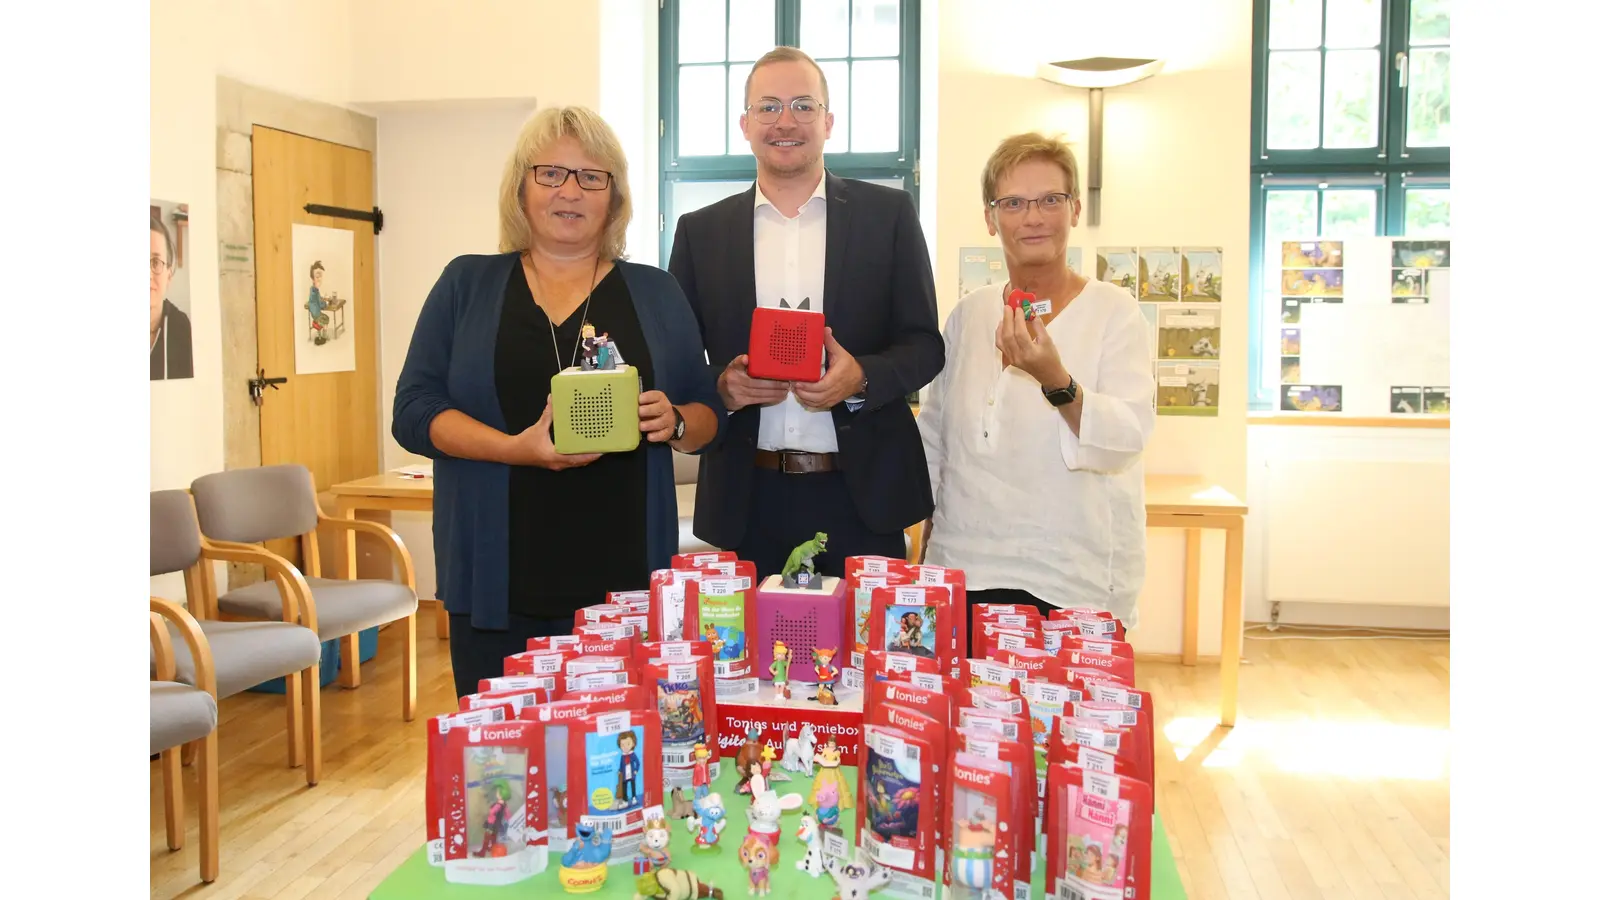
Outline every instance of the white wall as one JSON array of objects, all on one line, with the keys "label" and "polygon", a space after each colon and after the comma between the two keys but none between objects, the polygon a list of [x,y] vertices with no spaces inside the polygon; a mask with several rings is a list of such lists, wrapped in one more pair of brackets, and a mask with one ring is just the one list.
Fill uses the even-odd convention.
[{"label": "white wall", "polygon": [[[1248,176],[1251,6],[1242,0],[1129,0],[1092,4],[1022,0],[1006,3],[1003,15],[987,0],[939,0],[937,107],[940,124],[935,182],[939,207],[933,259],[942,315],[954,308],[959,247],[998,244],[985,230],[979,181],[984,162],[1005,135],[1031,130],[1062,134],[1072,143],[1084,175],[1088,171],[1087,93],[1037,79],[1038,62],[1101,55],[1167,59],[1165,71],[1154,79],[1105,92],[1101,224],[1079,228],[1071,242],[1086,247],[1145,244],[1220,245],[1232,283],[1240,284],[1248,263]],[[1241,290],[1224,299],[1223,395],[1218,418],[1160,417],[1145,463],[1147,471],[1204,475],[1244,498],[1248,299]],[[1179,531],[1151,531],[1147,584],[1140,600],[1141,627],[1130,636],[1141,652],[1180,653],[1184,542]],[[1220,653],[1222,542],[1220,533],[1206,535],[1200,654]]]},{"label": "white wall", "polygon": [[[220,306],[217,268],[216,75],[228,75],[262,87],[312,99],[339,102],[348,95],[351,66],[349,15],[345,5],[307,0],[269,4],[237,0],[159,0],[151,5],[151,196],[190,204],[189,232],[191,317],[195,378],[151,383],[151,490],[186,488],[195,477],[224,468]],[[180,575],[151,579],[151,593],[175,599],[185,596]]]},{"label": "white wall", "polygon": [[[498,243],[497,197],[502,168],[520,127],[532,110],[531,101],[456,105],[419,110],[378,110],[379,153],[377,175],[377,201],[384,214],[384,229],[378,240],[378,281],[382,305],[380,347],[383,466],[390,469],[419,459],[404,451],[390,435],[394,389],[421,306],[445,265],[457,255],[496,252]],[[432,597],[435,591],[431,516],[424,514],[395,514],[394,525],[414,557],[420,596]]]}]

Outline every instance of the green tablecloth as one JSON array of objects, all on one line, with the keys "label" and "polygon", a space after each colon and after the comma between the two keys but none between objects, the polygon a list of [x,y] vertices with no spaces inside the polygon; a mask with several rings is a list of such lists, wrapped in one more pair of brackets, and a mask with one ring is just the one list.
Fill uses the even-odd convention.
[{"label": "green tablecloth", "polygon": [[[612,865],[603,889],[587,895],[565,895],[556,878],[560,855],[552,852],[546,870],[529,880],[501,888],[447,883],[442,869],[427,864],[426,848],[419,848],[369,895],[370,900],[462,900],[520,896],[589,897],[599,900],[633,900],[634,880],[631,864]],[[748,897],[748,879],[737,858],[737,847],[748,831],[748,798],[734,793],[737,775],[731,758],[726,760],[712,789],[720,793],[728,809],[728,823],[715,850],[693,851],[693,837],[682,820],[674,820],[670,866],[692,870],[700,879],[724,890],[727,900]],[[801,813],[797,810],[784,813],[779,863],[772,869],[770,897],[776,900],[827,900],[836,894],[833,880],[827,874],[814,879],[794,867],[805,854],[805,846],[794,837]],[[1186,900],[1158,810],[1153,831],[1152,900]],[[809,798],[811,780],[802,773],[783,773],[791,776],[791,782],[774,781],[771,787],[780,794],[795,792]],[[853,834],[855,808],[841,808],[839,826],[848,840]],[[1045,871],[1042,859],[1033,879],[1034,897],[1042,900]],[[854,795],[855,769],[845,766],[843,774]]]}]

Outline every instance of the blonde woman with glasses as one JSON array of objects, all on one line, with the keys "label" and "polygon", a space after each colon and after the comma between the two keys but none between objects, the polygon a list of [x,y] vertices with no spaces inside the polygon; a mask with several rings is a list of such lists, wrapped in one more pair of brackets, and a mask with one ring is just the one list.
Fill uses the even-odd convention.
[{"label": "blonde woman with glasses", "polygon": [[[613,130],[595,113],[580,107],[544,109],[526,124],[506,165],[500,192],[500,254],[458,256],[446,268],[424,303],[396,389],[392,433],[403,448],[435,460],[434,538],[439,596],[451,617],[451,654],[458,694],[476,691],[479,679],[501,675],[505,656],[525,649],[527,637],[570,632],[575,609],[603,601],[608,590],[647,589],[650,571],[668,567],[677,548],[678,526],[671,449],[695,454],[715,438],[724,413],[692,313],[674,278],[661,269],[623,261],[624,237],[631,215],[626,161]],[[586,334],[604,333],[641,377],[639,448],[625,453],[566,455],[554,451],[549,395],[552,376],[579,363]]]},{"label": "blonde woman with glasses", "polygon": [[[1145,544],[1142,456],[1154,427],[1152,358],[1145,321],[1134,298],[1125,289],[1075,273],[1067,264],[1067,247],[1081,210],[1077,161],[1064,142],[1032,132],[1007,138],[992,153],[981,177],[987,231],[1000,239],[1010,276],[1007,285],[982,287],[963,298],[944,326],[947,366],[924,394],[919,421],[936,503],[925,542],[927,563],[965,569],[971,603],[1025,603],[1040,609],[1084,605],[1109,610],[1131,628],[1137,624],[1136,601],[1144,580]],[[1048,310],[1029,321],[1006,301],[1014,289],[1048,302]]]}]

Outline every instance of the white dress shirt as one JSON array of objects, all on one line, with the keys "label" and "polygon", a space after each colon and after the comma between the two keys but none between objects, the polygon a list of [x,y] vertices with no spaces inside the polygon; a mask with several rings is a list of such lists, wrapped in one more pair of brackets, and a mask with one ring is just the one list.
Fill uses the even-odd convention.
[{"label": "white dress shirt", "polygon": [[[754,256],[757,305],[777,308],[781,299],[794,308],[809,297],[809,310],[822,312],[827,230],[825,183],[824,176],[794,218],[785,217],[756,185],[754,219]],[[831,412],[806,410],[791,392],[781,403],[762,408],[757,447],[766,450],[794,450],[819,453],[837,452],[837,441]]]},{"label": "white dress shirt", "polygon": [[1155,383],[1146,321],[1133,297],[1123,288],[1093,280],[1046,326],[1066,369],[1078,383],[1082,406],[1079,434],[1074,435],[1060,411],[1046,400],[1036,379],[1013,367],[1004,369],[994,339],[1004,304],[1001,286],[985,286],[965,296],[945,325],[946,367],[922,395],[919,418],[936,505],[926,562],[965,570],[969,589],[1018,588],[1056,606],[1086,605],[1110,611],[1131,628],[1137,625],[1136,601],[1145,577],[1145,520],[1142,454],[1153,431]]}]

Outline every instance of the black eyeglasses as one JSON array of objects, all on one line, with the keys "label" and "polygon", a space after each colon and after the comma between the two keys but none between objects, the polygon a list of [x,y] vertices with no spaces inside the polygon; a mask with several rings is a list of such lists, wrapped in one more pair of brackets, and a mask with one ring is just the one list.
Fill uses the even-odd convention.
[{"label": "black eyeglasses", "polygon": [[990,202],[990,206],[1008,214],[1016,214],[1026,212],[1028,208],[1036,204],[1043,213],[1053,213],[1065,211],[1071,202],[1071,195],[1059,192],[1045,194],[1038,198],[1030,199],[1014,196],[1002,197]]},{"label": "black eyeglasses", "polygon": [[570,169],[566,167],[553,165],[536,165],[531,167],[536,183],[553,188],[558,188],[564,185],[569,177],[576,176],[580,188],[590,191],[598,191],[606,189],[611,183],[613,176],[611,172],[595,169]]},{"label": "black eyeglasses", "polygon": [[763,124],[772,124],[778,121],[785,107],[791,109],[797,123],[806,124],[813,122],[821,111],[825,110],[826,106],[814,98],[805,96],[796,98],[786,105],[776,98],[768,97],[760,98],[756,103],[746,107],[746,112],[755,111],[755,120]]}]

